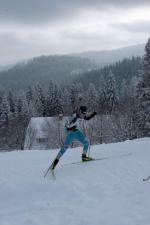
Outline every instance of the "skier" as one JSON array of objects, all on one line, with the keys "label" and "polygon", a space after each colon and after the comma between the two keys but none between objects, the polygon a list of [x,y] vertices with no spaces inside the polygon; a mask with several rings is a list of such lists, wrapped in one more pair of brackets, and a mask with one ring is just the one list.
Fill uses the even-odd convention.
[{"label": "skier", "polygon": [[70,120],[65,126],[67,131],[67,135],[63,145],[53,162],[51,166],[51,169],[54,170],[55,166],[58,164],[59,160],[68,148],[72,141],[76,139],[77,140],[82,143],[83,146],[82,161],[89,161],[93,159],[87,156],[87,152],[89,147],[89,143],[86,137],[80,129],[84,122],[84,120],[89,120],[94,117],[97,113],[96,112],[88,113],[87,112],[87,107],[85,106],[81,106],[78,111],[79,112],[74,113]]}]

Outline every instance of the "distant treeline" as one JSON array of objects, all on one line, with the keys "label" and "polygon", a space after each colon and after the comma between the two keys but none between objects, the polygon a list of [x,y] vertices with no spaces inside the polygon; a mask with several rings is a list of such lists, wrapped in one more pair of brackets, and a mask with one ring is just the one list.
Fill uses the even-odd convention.
[{"label": "distant treeline", "polygon": [[95,68],[96,65],[93,63],[88,59],[83,59],[78,57],[68,56],[41,56],[15,66],[14,67],[2,72],[0,72],[0,85],[6,89],[10,89],[14,91],[14,92],[18,92],[18,90],[24,90],[30,85],[35,85],[38,81],[42,86],[46,86],[50,79],[51,80],[55,80],[59,83],[62,84],[65,82],[69,83],[70,79],[77,74],[87,70]]},{"label": "distant treeline", "polygon": [[77,75],[74,79],[75,82],[81,82],[85,88],[87,87],[89,83],[93,83],[97,87],[103,86],[103,79],[105,80],[109,73],[111,71],[114,75],[116,81],[116,85],[121,89],[122,87],[122,83],[125,81],[130,87],[130,83],[133,83],[139,72],[140,69],[141,71],[142,63],[142,58],[140,57],[131,57],[133,58],[129,59],[126,58],[121,61],[115,63],[111,65],[105,66],[104,68],[87,71],[84,73]]}]

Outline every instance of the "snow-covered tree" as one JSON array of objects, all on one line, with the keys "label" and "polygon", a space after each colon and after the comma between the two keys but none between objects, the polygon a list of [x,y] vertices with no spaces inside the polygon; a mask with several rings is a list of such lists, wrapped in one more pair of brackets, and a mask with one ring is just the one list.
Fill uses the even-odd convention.
[{"label": "snow-covered tree", "polygon": [[76,111],[83,102],[85,100],[84,96],[83,92],[84,94],[83,88],[81,83],[73,83],[70,88],[69,93],[70,91],[70,99],[72,110],[72,111]]},{"label": "snow-covered tree", "polygon": [[30,117],[29,108],[29,106],[27,102],[26,95],[22,90],[18,96],[16,100],[15,109],[15,116],[17,117],[22,116],[26,117]]},{"label": "snow-covered tree", "polygon": [[33,104],[33,98],[34,92],[32,87],[30,86],[28,86],[26,93],[26,97],[28,105],[31,103]]},{"label": "snow-covered tree", "polygon": [[62,112],[62,102],[61,91],[57,83],[56,83],[52,81],[50,81],[48,88],[48,92],[46,98],[46,115],[49,116],[53,116],[57,115]]},{"label": "snow-covered tree", "polygon": [[35,87],[34,98],[34,105],[37,112],[37,116],[45,116],[46,112],[45,111],[45,99],[42,87],[41,86],[38,82]]},{"label": "snow-covered tree", "polygon": [[118,102],[118,94],[116,86],[116,83],[114,75],[111,70],[110,71],[106,80],[105,86],[104,86],[105,102],[106,111],[109,113],[113,113],[115,110],[117,106]]},{"label": "snow-covered tree", "polygon": [[5,122],[8,121],[10,113],[10,109],[9,104],[7,98],[7,97],[8,96],[4,95],[1,102],[0,113],[0,120],[1,122]]},{"label": "snow-covered tree", "polygon": [[99,100],[98,95],[98,93],[96,89],[94,84],[92,83],[91,82],[87,91],[87,103],[88,107],[90,110],[91,111],[97,111],[98,105],[98,98]]},{"label": "snow-covered tree", "polygon": [[19,114],[21,114],[22,110],[23,104],[22,100],[20,96],[18,96],[16,100],[15,109],[15,113],[17,117]]},{"label": "snow-covered tree", "polygon": [[33,102],[29,102],[29,104],[28,103],[26,96],[26,94],[23,90],[21,94],[22,106],[22,111],[21,112],[22,114],[28,116],[26,117],[30,117],[29,105],[31,103]]},{"label": "snow-covered tree", "polygon": [[11,114],[12,112],[12,115],[15,111],[15,98],[11,91],[9,91],[8,94],[7,98],[9,105]]},{"label": "snow-covered tree", "polygon": [[5,95],[6,95],[4,88],[3,89],[0,85],[0,106],[2,101],[2,100],[4,96]]},{"label": "snow-covered tree", "polygon": [[71,109],[70,94],[69,92],[66,87],[62,92],[62,102],[63,112],[65,115],[69,115],[71,113]]},{"label": "snow-covered tree", "polygon": [[139,135],[142,136],[150,136],[150,37],[145,47],[145,53],[143,61],[143,68],[139,75],[139,81],[137,87],[137,108],[136,119],[137,125],[139,129]]}]

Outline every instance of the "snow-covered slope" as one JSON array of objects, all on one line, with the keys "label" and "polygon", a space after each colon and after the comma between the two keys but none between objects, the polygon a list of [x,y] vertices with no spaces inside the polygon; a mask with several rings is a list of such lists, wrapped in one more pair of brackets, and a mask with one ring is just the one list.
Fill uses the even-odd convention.
[{"label": "snow-covered slope", "polygon": [[[50,174],[44,180],[43,175],[49,164],[56,155],[58,150],[46,151],[18,151],[0,154],[0,225],[150,225],[150,180],[143,182],[142,179],[150,174],[150,139],[146,138],[137,140],[114,144],[93,146],[91,148],[91,156],[104,158],[103,160],[86,163],[68,165],[68,163],[80,160],[81,152],[81,148],[73,149],[69,149],[63,157],[55,172],[56,180],[54,180]],[[133,154],[127,155],[129,153]]]}]

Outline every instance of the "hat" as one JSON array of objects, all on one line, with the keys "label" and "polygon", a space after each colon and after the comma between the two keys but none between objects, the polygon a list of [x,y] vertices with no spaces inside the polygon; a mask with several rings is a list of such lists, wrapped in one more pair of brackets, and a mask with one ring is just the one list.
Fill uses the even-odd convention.
[{"label": "hat", "polygon": [[84,113],[87,111],[87,107],[85,106],[80,106],[80,110],[83,114]]}]

